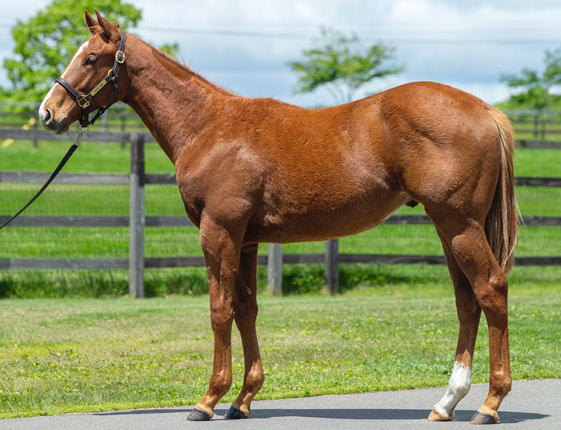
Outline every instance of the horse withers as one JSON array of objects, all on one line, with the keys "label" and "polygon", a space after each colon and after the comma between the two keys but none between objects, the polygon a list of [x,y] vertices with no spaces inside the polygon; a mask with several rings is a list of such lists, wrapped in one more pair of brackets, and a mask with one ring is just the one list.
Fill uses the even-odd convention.
[{"label": "horse withers", "polygon": [[[240,97],[216,86],[172,58],[135,37],[126,33],[96,12],[97,20],[85,12],[85,19],[92,36],[78,49],[62,76],[45,97],[39,112],[44,126],[52,132],[63,133],[78,119],[84,118],[84,110],[104,108],[121,100],[136,111],[175,166],[178,186],[189,218],[199,229],[208,275],[212,329],[214,333],[214,363],[208,391],[190,414],[188,420],[212,419],[214,407],[232,385],[231,330],[234,320],[240,332],[245,356],[245,372],[242,390],[226,414],[226,418],[244,418],[250,416],[250,403],[265,381],[255,326],[257,314],[256,287],[257,246],[261,242],[289,242],[331,239],[372,229],[405,203],[418,202],[423,205],[440,238],[454,286],[460,328],[453,369],[445,396],[433,407],[429,420],[452,420],[457,403],[468,393],[475,342],[482,310],[485,314],[489,330],[490,372],[488,395],[473,419],[474,423],[497,423],[499,405],[511,388],[506,275],[512,264],[517,229],[513,169],[513,132],[507,117],[481,100],[451,87],[428,82],[410,83],[349,104],[313,111],[271,99]],[[98,86],[109,72],[113,85]],[[91,95],[95,91],[85,107],[80,94]],[[120,63],[118,74],[113,72],[116,62]]]}]

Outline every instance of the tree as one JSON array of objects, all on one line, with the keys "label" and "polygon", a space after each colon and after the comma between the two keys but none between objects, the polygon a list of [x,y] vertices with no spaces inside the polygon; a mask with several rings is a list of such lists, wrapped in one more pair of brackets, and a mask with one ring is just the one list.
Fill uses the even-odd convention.
[{"label": "tree", "polygon": [[161,50],[167,54],[173,57],[177,57],[180,51],[180,49],[179,45],[176,41],[175,43],[167,44],[160,45],[159,48]]},{"label": "tree", "polygon": [[561,85],[561,47],[553,51],[546,51],[544,61],[545,68],[543,73],[533,70],[524,68],[519,75],[510,74],[506,74],[501,77],[501,81],[506,82],[514,92],[510,97],[507,103],[513,107],[519,107],[538,109],[544,109],[561,103],[561,95],[554,93]]},{"label": "tree", "polygon": [[299,75],[298,86],[295,91],[299,93],[310,92],[321,86],[325,86],[333,96],[337,104],[351,101],[359,88],[374,79],[402,72],[404,67],[393,65],[387,65],[388,60],[392,59],[395,48],[380,43],[368,47],[364,47],[355,33],[348,36],[331,29],[321,28],[322,39],[321,46],[303,51],[304,61],[289,62],[290,68]]},{"label": "tree", "polygon": [[94,5],[109,20],[118,22],[122,28],[126,29],[137,24],[141,17],[141,11],[132,5],[119,0],[54,0],[51,4],[25,22],[19,21],[12,30],[15,46],[14,51],[15,57],[4,60],[3,66],[12,85],[12,89],[3,91],[5,98],[8,94],[11,99],[40,100],[52,85],[55,78],[61,75],[66,65],[76,50],[90,35],[85,26],[83,16],[85,9],[92,10]]}]

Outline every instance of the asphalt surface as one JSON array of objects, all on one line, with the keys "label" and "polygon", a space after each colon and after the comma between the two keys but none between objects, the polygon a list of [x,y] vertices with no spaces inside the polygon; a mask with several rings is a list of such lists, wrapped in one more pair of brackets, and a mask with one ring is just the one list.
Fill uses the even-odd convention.
[{"label": "asphalt surface", "polygon": [[[20,430],[114,430],[153,430],[243,429],[296,429],[301,430],[326,429],[427,429],[436,430],[474,428],[469,421],[486,396],[488,388],[486,384],[472,385],[471,390],[458,406],[454,421],[446,423],[427,422],[427,418],[432,406],[445,393],[445,387],[438,388],[313,397],[309,398],[266,401],[255,401],[252,405],[252,417],[242,420],[224,420],[222,416],[230,405],[224,404],[217,405],[215,418],[209,422],[196,423],[185,421],[191,407],[147,409],[98,413],[62,415],[58,416],[0,420],[0,429]],[[500,428],[511,429],[561,429],[561,379],[515,381],[511,392],[504,401],[499,411],[501,421]]]}]

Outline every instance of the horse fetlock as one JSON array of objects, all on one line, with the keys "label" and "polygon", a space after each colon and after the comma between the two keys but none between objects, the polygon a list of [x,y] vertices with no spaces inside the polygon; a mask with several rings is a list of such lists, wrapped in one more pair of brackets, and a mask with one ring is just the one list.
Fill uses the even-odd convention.
[{"label": "horse fetlock", "polygon": [[432,410],[428,418],[429,421],[450,421],[454,418],[454,414],[452,412],[452,415],[448,415],[446,411],[439,410],[435,410],[436,406]]},{"label": "horse fetlock", "polygon": [[210,383],[209,392],[214,398],[219,399],[223,397],[230,389],[233,381],[231,376],[227,376],[223,375],[224,376],[214,377],[212,378]]},{"label": "horse fetlock", "polygon": [[512,380],[511,376],[506,374],[502,372],[492,373],[490,380],[491,387],[491,391],[493,395],[501,400],[511,391],[512,385]]},{"label": "horse fetlock", "polygon": [[265,378],[263,368],[260,366],[256,368],[255,367],[250,370],[245,379],[246,385],[251,393],[256,394],[260,390],[264,383]]}]

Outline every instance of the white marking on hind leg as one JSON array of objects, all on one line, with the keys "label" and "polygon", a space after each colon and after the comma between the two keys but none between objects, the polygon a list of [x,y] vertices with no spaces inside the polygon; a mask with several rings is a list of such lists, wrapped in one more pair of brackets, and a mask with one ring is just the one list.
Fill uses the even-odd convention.
[{"label": "white marking on hind leg", "polygon": [[434,406],[433,410],[437,412],[442,418],[450,420],[454,418],[454,410],[459,402],[469,391],[471,383],[471,368],[468,367],[459,362],[455,362],[446,393],[438,403]]}]

